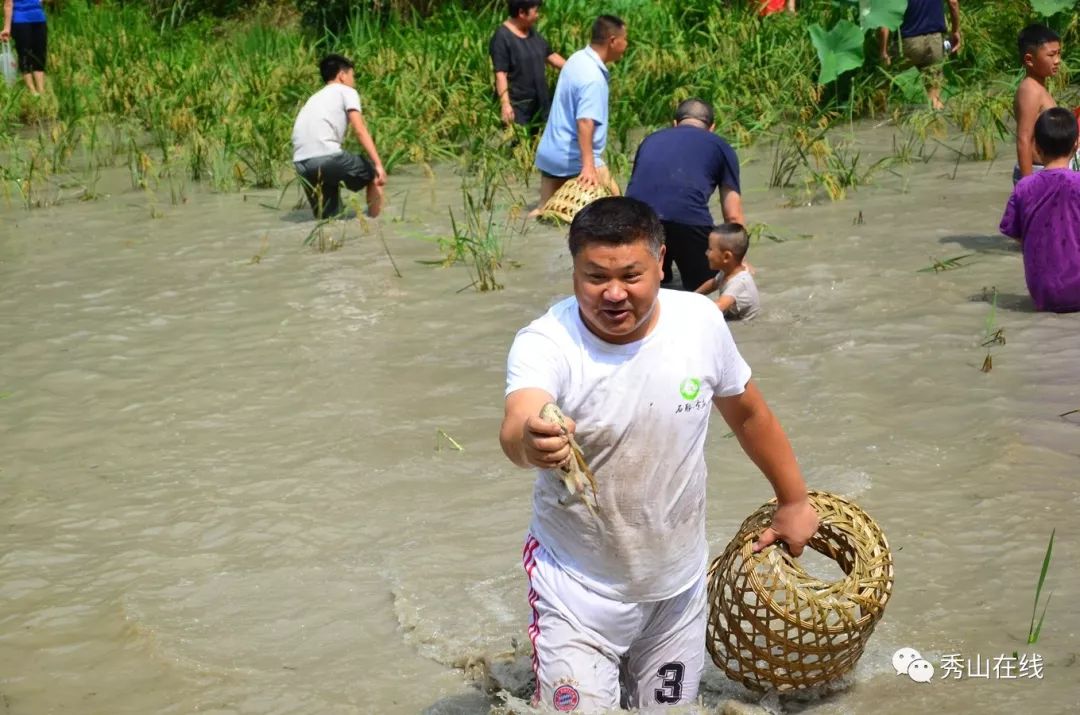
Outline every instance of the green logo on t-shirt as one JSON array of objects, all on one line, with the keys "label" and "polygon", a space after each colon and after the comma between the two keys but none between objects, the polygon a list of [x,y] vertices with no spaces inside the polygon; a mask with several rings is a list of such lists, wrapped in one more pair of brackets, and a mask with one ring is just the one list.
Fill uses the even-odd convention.
[{"label": "green logo on t-shirt", "polygon": [[701,382],[698,378],[688,377],[681,382],[679,388],[681,396],[686,400],[692,400],[696,398],[700,390]]}]

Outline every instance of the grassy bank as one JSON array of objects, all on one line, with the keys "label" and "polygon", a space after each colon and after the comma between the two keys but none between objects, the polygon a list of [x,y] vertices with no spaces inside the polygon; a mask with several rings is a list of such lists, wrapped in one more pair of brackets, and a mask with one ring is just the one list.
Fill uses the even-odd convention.
[{"label": "grassy bank", "polygon": [[[13,158],[2,168],[8,193],[34,206],[33,184],[51,173],[76,170],[89,183],[100,164],[126,163],[136,187],[162,181],[179,186],[186,180],[206,181],[219,190],[279,185],[289,177],[289,141],[294,115],[307,96],[320,85],[315,63],[327,47],[355,58],[365,112],[387,165],[467,159],[474,169],[491,168],[491,150],[502,133],[492,99],[487,40],[502,18],[502,2],[480,12],[447,2],[426,17],[360,12],[336,35],[316,34],[302,27],[295,5],[269,3],[233,19],[199,18],[168,28],[143,5],[69,0],[50,18],[51,97],[36,101],[20,91],[0,88],[0,151]],[[810,2],[796,18],[785,14],[760,19],[742,5],[705,0],[663,1],[613,0],[602,7],[627,19],[632,48],[612,73],[611,164],[625,171],[631,151],[630,131],[668,123],[674,102],[690,96],[709,98],[717,108],[718,132],[743,145],[782,126],[800,128],[808,139],[833,120],[884,114],[914,99],[911,87],[894,81],[873,60],[824,87],[817,83],[818,61],[806,27],[854,18],[854,4]],[[1014,45],[1016,30],[1034,17],[1025,3],[969,0],[963,6],[964,49],[947,67],[948,87],[954,95],[947,118],[973,136],[972,147],[1000,133],[1012,86],[1019,74]],[[590,0],[564,0],[546,5],[540,28],[555,49],[566,55],[583,46],[598,4]],[[1054,25],[1064,34],[1067,64],[1080,40],[1076,17],[1064,13]],[[522,146],[508,161],[519,171],[527,171],[531,156]],[[867,34],[866,57],[877,57],[873,33]]]}]

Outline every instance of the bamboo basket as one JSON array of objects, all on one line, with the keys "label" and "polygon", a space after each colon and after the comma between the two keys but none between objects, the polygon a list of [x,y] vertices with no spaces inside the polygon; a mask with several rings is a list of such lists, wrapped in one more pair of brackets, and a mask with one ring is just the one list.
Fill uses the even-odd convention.
[{"label": "bamboo basket", "polygon": [[580,185],[576,178],[565,182],[549,199],[542,209],[539,218],[556,223],[570,223],[578,212],[587,205],[597,199],[612,195],[610,189],[602,183],[596,186],[588,187]]},{"label": "bamboo basket", "polygon": [[853,670],[890,597],[893,583],[893,562],[885,536],[873,519],[852,502],[825,492],[809,492],[809,497],[820,518],[820,527],[807,546],[835,561],[847,576],[831,584],[811,575],[779,545],[767,547],[757,555],[751,549],[756,538],[770,523],[777,504],[774,498],[745,520],[723,554],[713,561],[708,574],[709,615],[706,644],[713,661],[731,678],[754,690],[795,691],[815,687],[837,679]]}]

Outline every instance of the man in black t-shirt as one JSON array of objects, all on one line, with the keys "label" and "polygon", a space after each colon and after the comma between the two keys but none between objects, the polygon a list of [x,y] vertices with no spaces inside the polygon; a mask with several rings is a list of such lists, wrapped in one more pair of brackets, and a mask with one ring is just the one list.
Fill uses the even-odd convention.
[{"label": "man in black t-shirt", "polygon": [[501,120],[506,124],[532,125],[534,130],[546,120],[550,106],[550,96],[545,71],[545,62],[558,69],[565,63],[564,57],[553,51],[544,38],[534,30],[542,0],[508,0],[508,18],[496,31],[489,45],[495,76],[496,93],[500,103]]},{"label": "man in black t-shirt", "polygon": [[715,134],[715,117],[712,105],[692,97],[680,103],[676,109],[673,126],[652,133],[639,144],[626,195],[648,203],[660,217],[665,233],[666,252],[663,269],[665,286],[672,281],[672,262],[678,267],[684,289],[694,291],[717,272],[709,266],[707,255],[708,238],[714,223],[709,207],[711,196],[719,190],[721,211],[725,223],[745,224],[741,196],[738,156],[727,142]]}]

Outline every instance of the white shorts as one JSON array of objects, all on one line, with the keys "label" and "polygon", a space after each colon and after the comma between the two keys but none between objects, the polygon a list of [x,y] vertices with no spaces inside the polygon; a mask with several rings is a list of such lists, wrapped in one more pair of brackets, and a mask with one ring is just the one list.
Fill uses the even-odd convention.
[{"label": "white shorts", "polygon": [[[658,602],[628,603],[608,599],[594,593],[567,574],[532,535],[527,536],[522,561],[528,577],[531,614],[528,632],[533,648],[533,669],[538,681],[532,704],[557,711],[597,712],[626,707],[654,709],[695,702],[705,658],[706,595],[705,573],[694,585],[680,594]],[[626,689],[626,697],[620,698],[620,675]]]}]

